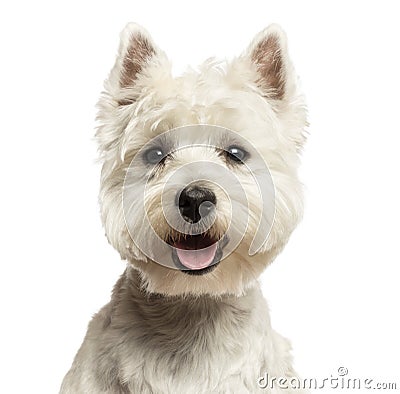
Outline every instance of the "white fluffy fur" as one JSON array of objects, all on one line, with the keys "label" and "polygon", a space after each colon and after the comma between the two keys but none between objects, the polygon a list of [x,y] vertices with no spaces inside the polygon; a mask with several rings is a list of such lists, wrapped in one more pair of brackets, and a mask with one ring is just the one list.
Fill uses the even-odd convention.
[{"label": "white fluffy fur", "polygon": [[[273,25],[258,34],[245,52],[229,63],[211,60],[177,78],[172,77],[170,64],[165,54],[157,48],[145,29],[130,23],[122,33],[117,60],[105,85],[105,91],[100,100],[97,137],[103,163],[100,198],[102,217],[108,240],[128,262],[128,269],[116,286],[111,302],[100,311],[90,324],[87,336],[61,389],[61,393],[249,393],[258,392],[257,377],[268,371],[271,376],[294,377],[288,342],[271,329],[267,307],[259,290],[258,276],[283,248],[302,215],[302,195],[297,173],[300,151],[305,139],[306,113],[302,96],[297,92],[296,79],[287,51],[286,36],[278,26]],[[147,142],[164,131],[191,124],[205,124],[221,126],[235,131],[253,144],[268,165],[275,187],[275,218],[268,240],[259,253],[250,257],[248,251],[259,218],[262,213],[257,195],[251,191],[255,184],[245,175],[237,172],[237,176],[250,192],[250,213],[253,218],[239,247],[212,272],[202,276],[190,276],[150,261],[132,241],[125,224],[122,202],[122,187],[127,169],[136,152]],[[132,42],[136,38],[142,54],[150,47],[152,56],[134,58],[140,67],[133,83],[126,86],[121,83],[125,59],[132,54]],[[168,230],[161,211],[155,210],[160,200],[162,178],[149,184],[148,211],[151,222],[158,223],[161,232]],[[275,80],[283,81],[284,90],[280,96],[275,95],[280,86],[266,86],[263,77],[259,64],[255,64],[255,58],[262,60],[264,55],[266,59],[281,59]],[[184,324],[180,321],[175,323],[183,330],[195,330],[197,336],[193,339],[172,327],[170,319],[186,320],[182,310],[199,309],[200,322],[193,316]],[[190,162],[196,155],[193,150],[192,156],[183,154],[169,169]],[[145,337],[142,330],[162,330],[165,336]],[[152,315],[155,324],[141,321],[156,306],[162,309]],[[202,151],[204,158],[221,164],[215,155]],[[221,223],[217,230],[223,231],[223,216],[227,209],[220,209]],[[207,316],[206,308],[218,311],[214,317]],[[173,303],[169,314],[161,306]],[[271,53],[253,55],[262,48]],[[166,347],[165,340],[173,341]]]}]

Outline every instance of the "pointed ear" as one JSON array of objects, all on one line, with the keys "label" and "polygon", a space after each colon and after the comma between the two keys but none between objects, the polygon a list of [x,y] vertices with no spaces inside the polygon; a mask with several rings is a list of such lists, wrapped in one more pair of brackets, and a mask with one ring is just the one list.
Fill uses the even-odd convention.
[{"label": "pointed ear", "polygon": [[265,92],[266,97],[276,100],[283,100],[289,96],[293,87],[293,70],[288,56],[286,36],[282,29],[274,23],[262,31],[256,36],[246,51],[245,55],[255,67],[257,72],[257,83],[261,89]]},{"label": "pointed ear", "polygon": [[154,43],[148,32],[142,27],[134,23],[128,23],[120,35],[120,43],[116,62],[112,70],[109,78],[113,95],[117,98],[120,105],[130,104],[133,100],[126,100],[122,98],[124,90],[134,87],[136,82],[140,75],[145,69],[154,57],[160,52]]}]

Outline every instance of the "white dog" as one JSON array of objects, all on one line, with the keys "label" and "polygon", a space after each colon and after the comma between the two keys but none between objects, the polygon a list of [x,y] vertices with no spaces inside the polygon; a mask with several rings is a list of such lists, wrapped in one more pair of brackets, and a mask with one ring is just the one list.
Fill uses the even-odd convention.
[{"label": "white dog", "polygon": [[228,64],[211,60],[177,78],[172,77],[170,63],[145,30],[137,25],[129,23],[122,33],[119,52],[99,103],[99,125],[97,137],[103,163],[100,198],[102,217],[108,240],[128,263],[125,271],[115,286],[110,302],[99,311],[90,322],[86,337],[61,387],[61,393],[208,393],[293,392],[276,384],[263,388],[259,383],[259,376],[291,379],[297,376],[292,368],[289,342],[271,328],[267,304],[261,293],[257,279],[263,270],[283,248],[302,215],[302,191],[297,175],[300,151],[305,140],[306,111],[302,96],[297,91],[295,74],[288,56],[285,35],[275,24],[258,34],[245,52]]}]

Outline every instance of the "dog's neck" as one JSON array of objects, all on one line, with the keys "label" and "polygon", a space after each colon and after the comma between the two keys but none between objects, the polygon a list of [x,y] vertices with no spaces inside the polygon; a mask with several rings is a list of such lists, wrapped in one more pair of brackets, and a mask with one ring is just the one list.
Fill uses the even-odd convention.
[{"label": "dog's neck", "polygon": [[258,284],[247,291],[243,296],[225,295],[217,297],[207,295],[197,296],[175,296],[171,297],[158,294],[148,294],[143,288],[139,273],[134,268],[127,268],[115,286],[110,304],[112,325],[125,328],[131,324],[135,332],[139,325],[144,337],[153,341],[168,342],[181,340],[183,344],[187,341],[192,342],[194,337],[201,335],[203,331],[209,335],[210,327],[215,327],[223,323],[228,323],[232,328],[232,334],[235,336],[244,330],[248,324],[254,324],[254,315],[260,304],[264,303]]}]

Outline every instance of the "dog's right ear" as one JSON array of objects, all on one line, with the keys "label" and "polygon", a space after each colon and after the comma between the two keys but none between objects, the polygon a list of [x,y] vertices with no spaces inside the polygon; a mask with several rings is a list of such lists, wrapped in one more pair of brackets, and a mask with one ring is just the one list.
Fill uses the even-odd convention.
[{"label": "dog's right ear", "polygon": [[97,118],[99,125],[97,129],[96,137],[102,157],[110,156],[114,163],[119,154],[123,158],[123,153],[117,151],[121,148],[121,139],[124,135],[124,131],[134,111],[124,111],[124,109],[137,102],[143,94],[147,94],[153,87],[155,92],[159,80],[165,80],[170,73],[170,64],[166,56],[154,43],[148,32],[140,26],[134,23],[128,23],[120,35],[120,43],[115,63],[104,85],[105,90],[102,94],[98,103],[99,112]]},{"label": "dog's right ear", "polygon": [[134,23],[128,23],[120,35],[120,43],[116,62],[111,72],[109,79],[109,90],[114,99],[121,105],[127,105],[135,101],[135,86],[142,75],[145,74],[146,70],[152,62],[161,52],[154,43],[148,32],[142,27]]}]

